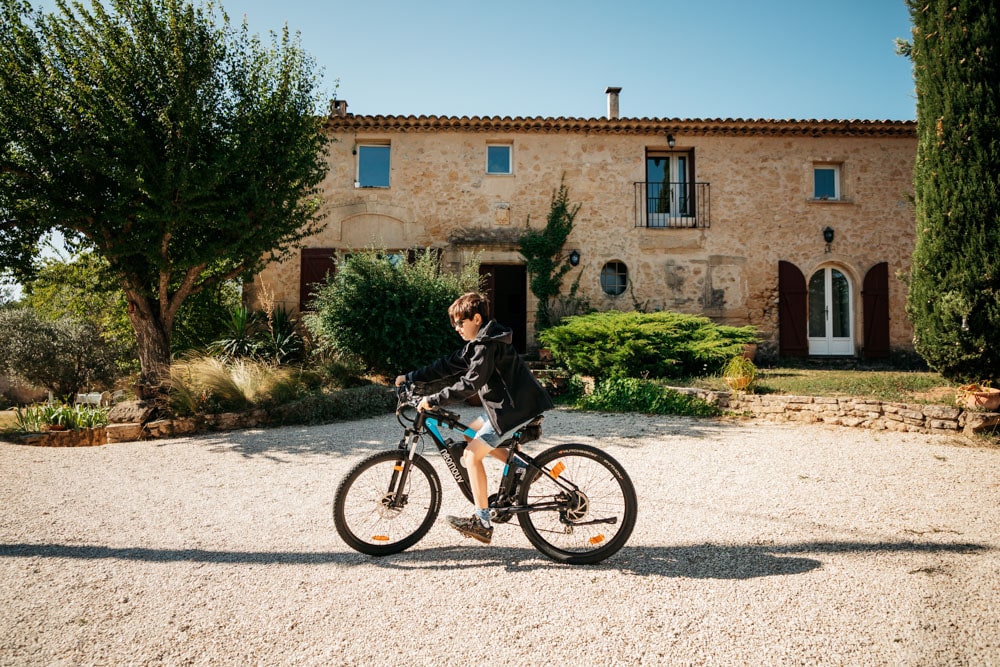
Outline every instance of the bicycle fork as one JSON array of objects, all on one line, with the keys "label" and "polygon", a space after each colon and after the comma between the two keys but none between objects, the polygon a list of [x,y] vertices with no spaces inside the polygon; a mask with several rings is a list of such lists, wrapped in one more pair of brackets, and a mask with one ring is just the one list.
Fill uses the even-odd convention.
[{"label": "bicycle fork", "polygon": [[394,466],[387,491],[385,504],[388,508],[398,509],[405,505],[407,498],[404,492],[419,442],[419,434],[408,428],[397,446],[401,456]]}]

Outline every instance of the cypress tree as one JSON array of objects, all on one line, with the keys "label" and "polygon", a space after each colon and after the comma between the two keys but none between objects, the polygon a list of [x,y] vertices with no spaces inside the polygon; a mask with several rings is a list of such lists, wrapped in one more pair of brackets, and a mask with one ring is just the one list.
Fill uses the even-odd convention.
[{"label": "cypress tree", "polygon": [[903,46],[913,61],[916,90],[918,147],[914,175],[917,235],[910,276],[907,310],[915,329],[915,350],[935,369],[950,379],[967,381],[1000,378],[1000,85],[1000,11],[996,2],[980,0],[906,0],[913,24],[912,43]]}]

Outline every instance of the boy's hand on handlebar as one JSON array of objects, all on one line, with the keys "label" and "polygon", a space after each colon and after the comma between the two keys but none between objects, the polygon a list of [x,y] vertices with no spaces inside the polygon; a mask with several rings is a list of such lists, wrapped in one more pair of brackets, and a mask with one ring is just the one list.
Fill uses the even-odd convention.
[{"label": "boy's hand on handlebar", "polygon": [[416,409],[420,412],[424,412],[430,410],[432,407],[426,398],[425,398],[420,401]]},{"label": "boy's hand on handlebar", "polygon": [[395,382],[395,386],[398,387],[402,386],[406,381],[406,376],[404,375],[400,375],[396,377]]}]

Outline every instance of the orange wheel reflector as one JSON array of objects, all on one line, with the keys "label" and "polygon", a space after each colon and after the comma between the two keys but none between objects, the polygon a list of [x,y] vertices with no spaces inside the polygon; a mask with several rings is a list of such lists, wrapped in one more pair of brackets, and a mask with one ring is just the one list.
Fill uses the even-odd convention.
[{"label": "orange wheel reflector", "polygon": [[560,461],[551,469],[549,473],[551,477],[555,479],[559,477],[560,474],[564,471],[566,467],[563,462]]},{"label": "orange wheel reflector", "polygon": [[383,535],[374,535],[371,539],[375,541],[389,541],[389,536]]},{"label": "orange wheel reflector", "polygon": [[598,544],[604,541],[605,540],[605,536],[603,534],[599,534],[589,539],[589,543],[592,544]]},{"label": "orange wheel reflector", "polygon": [[403,470],[403,466],[399,465],[395,465],[397,466],[394,466],[394,470],[402,472],[401,471]]}]

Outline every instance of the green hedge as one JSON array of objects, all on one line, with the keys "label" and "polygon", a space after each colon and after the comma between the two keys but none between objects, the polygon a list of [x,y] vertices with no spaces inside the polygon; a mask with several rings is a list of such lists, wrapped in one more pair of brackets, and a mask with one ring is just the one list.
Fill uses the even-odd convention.
[{"label": "green hedge", "polygon": [[654,313],[624,312],[613,311],[566,318],[561,325],[545,330],[539,334],[540,343],[551,352],[554,362],[573,373],[601,378],[612,377],[638,377],[665,378],[712,375],[718,373],[729,358],[742,353],[744,346],[757,341],[757,332],[753,326],[736,327],[716,324],[706,317],[666,311]]},{"label": "green hedge", "polygon": [[654,381],[635,378],[611,378],[598,383],[592,394],[583,396],[576,402],[576,407],[580,409],[606,412],[635,413],[705,417],[718,416],[722,411],[716,406],[696,397],[686,395],[662,385]]},{"label": "green hedge", "polygon": [[359,387],[349,388],[326,394],[315,394],[268,410],[269,419],[272,424],[281,425],[319,424],[365,418],[390,413],[395,410],[397,403],[395,390],[380,384],[372,384]]}]

